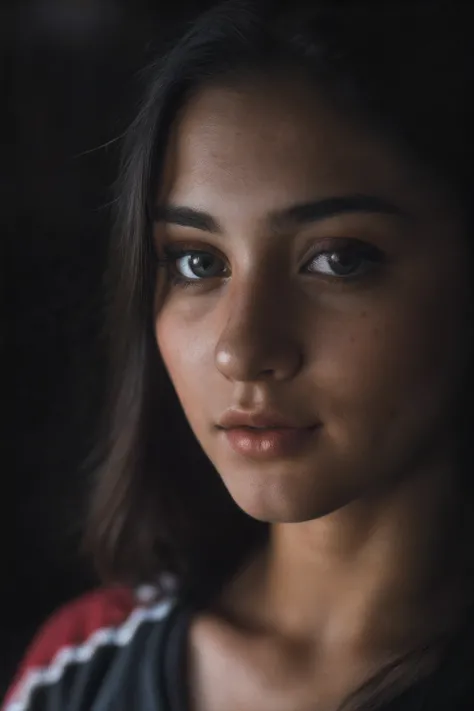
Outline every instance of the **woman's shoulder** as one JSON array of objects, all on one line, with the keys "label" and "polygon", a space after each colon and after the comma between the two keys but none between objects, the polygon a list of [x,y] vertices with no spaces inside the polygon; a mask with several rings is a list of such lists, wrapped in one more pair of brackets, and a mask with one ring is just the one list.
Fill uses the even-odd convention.
[{"label": "woman's shoulder", "polygon": [[79,673],[84,678],[89,667],[94,669],[92,676],[96,677],[99,668],[104,675],[115,658],[131,644],[144,623],[165,620],[172,608],[174,600],[173,593],[152,585],[144,585],[135,589],[115,586],[94,590],[66,604],[53,614],[40,628],[26,652],[17,674],[3,702],[2,711],[27,711],[36,708],[32,699],[47,692],[50,696],[54,687],[59,688]]}]

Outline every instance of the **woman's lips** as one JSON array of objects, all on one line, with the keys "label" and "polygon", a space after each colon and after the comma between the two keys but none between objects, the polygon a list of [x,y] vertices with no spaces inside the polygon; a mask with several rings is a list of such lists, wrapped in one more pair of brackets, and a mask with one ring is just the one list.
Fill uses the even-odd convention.
[{"label": "woman's lips", "polygon": [[291,427],[265,428],[237,427],[226,429],[221,429],[222,434],[235,452],[247,457],[258,460],[267,460],[287,457],[297,454],[307,445],[320,429],[320,425],[309,427],[299,428]]}]

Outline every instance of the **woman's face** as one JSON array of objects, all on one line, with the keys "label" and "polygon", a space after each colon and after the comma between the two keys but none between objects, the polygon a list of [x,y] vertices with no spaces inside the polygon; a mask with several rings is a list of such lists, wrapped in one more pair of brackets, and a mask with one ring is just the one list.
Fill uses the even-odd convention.
[{"label": "woman's face", "polygon": [[[167,268],[158,270],[155,327],[158,347],[190,426],[236,503],[252,517],[271,522],[295,522],[317,518],[376,491],[440,457],[446,458],[453,432],[451,421],[470,363],[470,262],[461,218],[436,186],[384,141],[342,115],[295,78],[231,88],[207,88],[192,98],[179,116],[168,147],[154,233],[158,254],[172,259]],[[300,431],[274,441],[264,431],[232,433],[218,427],[225,412],[231,408],[249,413],[275,411]]]}]

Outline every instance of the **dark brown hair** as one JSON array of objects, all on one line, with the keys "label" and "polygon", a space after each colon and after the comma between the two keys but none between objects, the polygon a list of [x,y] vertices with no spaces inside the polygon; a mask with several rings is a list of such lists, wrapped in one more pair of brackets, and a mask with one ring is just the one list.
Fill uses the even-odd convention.
[{"label": "dark brown hair", "polygon": [[164,571],[174,574],[184,587],[221,579],[236,570],[245,557],[266,540],[267,525],[248,518],[233,502],[190,429],[161,360],[154,337],[154,300],[156,285],[156,264],[151,241],[151,209],[157,192],[167,138],[177,112],[189,96],[209,82],[227,82],[236,77],[288,67],[301,72],[344,111],[353,113],[400,146],[409,158],[433,173],[451,191],[470,220],[472,185],[472,42],[467,4],[424,2],[314,2],[310,5],[299,0],[287,3],[232,0],[219,4],[201,16],[166,55],[157,59],[148,69],[146,96],[125,140],[117,196],[116,228],[111,242],[107,284],[107,334],[110,357],[108,393],[100,442],[94,454],[97,470],[85,543],[93,553],[103,579],[131,583],[154,580]]}]

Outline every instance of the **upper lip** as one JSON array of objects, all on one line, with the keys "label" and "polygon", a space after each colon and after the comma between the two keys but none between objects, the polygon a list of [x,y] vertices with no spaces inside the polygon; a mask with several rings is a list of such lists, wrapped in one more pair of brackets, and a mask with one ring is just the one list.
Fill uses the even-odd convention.
[{"label": "upper lip", "polygon": [[263,410],[251,412],[240,411],[235,409],[229,409],[224,413],[217,426],[223,429],[229,429],[243,427],[252,427],[265,429],[276,428],[308,428],[314,426],[319,423],[307,424],[290,417],[284,415],[274,410]]}]

